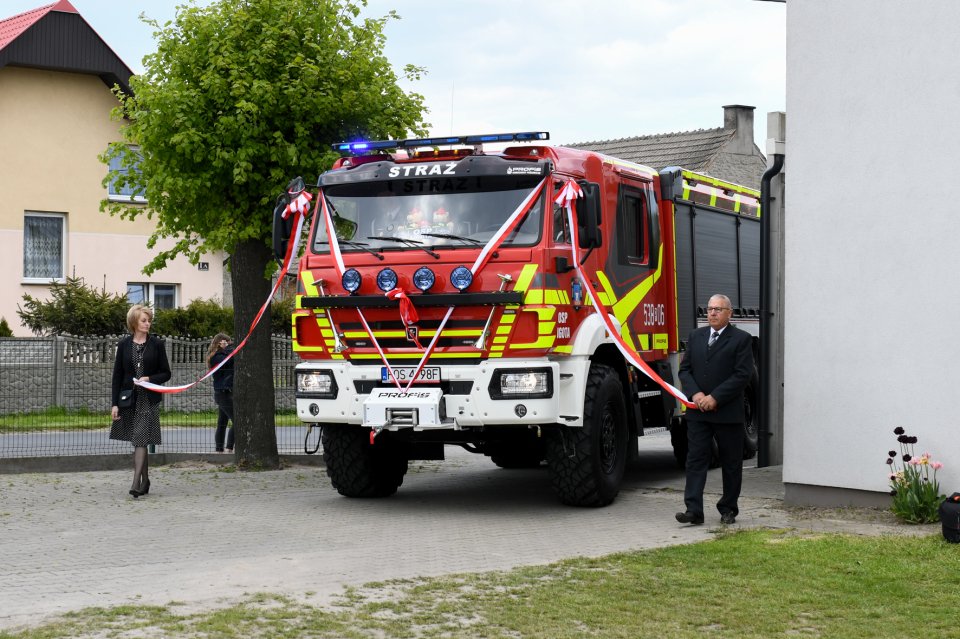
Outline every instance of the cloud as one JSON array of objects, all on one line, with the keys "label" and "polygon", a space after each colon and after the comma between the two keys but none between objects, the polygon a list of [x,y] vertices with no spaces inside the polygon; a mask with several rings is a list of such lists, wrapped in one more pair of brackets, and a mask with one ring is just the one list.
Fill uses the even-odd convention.
[{"label": "cloud", "polygon": [[[783,5],[739,0],[647,0],[643,1],[495,0],[468,3],[437,0],[407,0],[397,9],[404,18],[387,26],[387,54],[395,64],[414,63],[429,69],[425,80],[410,86],[426,97],[434,133],[472,133],[507,130],[550,129],[555,140],[571,142],[721,126],[724,104],[748,104],[758,107],[758,124],[762,124],[765,111],[784,108],[785,13]],[[371,0],[370,7],[375,15],[389,5],[388,0]]]}]

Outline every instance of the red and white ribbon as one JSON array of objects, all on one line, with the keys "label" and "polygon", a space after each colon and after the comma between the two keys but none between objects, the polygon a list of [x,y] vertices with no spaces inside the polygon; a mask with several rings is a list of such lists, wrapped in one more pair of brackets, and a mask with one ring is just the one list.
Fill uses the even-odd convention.
[{"label": "red and white ribbon", "polygon": [[[146,389],[165,394],[179,393],[191,388],[214,374],[228,361],[232,359],[245,345],[253,331],[264,315],[269,307],[291,265],[298,254],[299,242],[308,210],[299,206],[293,210],[287,207],[294,216],[293,232],[287,247],[287,251],[280,271],[270,294],[251,323],[248,332],[231,353],[199,378],[188,384],[176,386],[165,386],[134,379],[134,384]],[[306,201],[310,201],[309,196]]]},{"label": "red and white ribbon", "polygon": [[[500,245],[518,226],[523,218],[544,189],[548,179],[544,178],[526,197],[481,250],[470,271],[474,276],[481,271]],[[341,277],[345,269],[331,216],[321,190],[319,197],[318,207],[322,206],[322,212],[327,230],[328,240],[338,273]],[[446,313],[414,372],[403,391],[408,392],[433,352],[444,327],[452,314],[454,307],[450,306]],[[362,323],[372,342],[376,347],[392,381],[400,388],[401,384],[395,377],[392,367],[365,319],[361,310],[356,308]]]},{"label": "red and white ribbon", "polygon": [[[518,226],[533,204],[543,191],[548,179],[544,178],[527,196],[494,234],[482,249],[470,270],[474,276],[484,268],[489,260],[503,242]],[[409,390],[425,365],[434,349],[442,331],[455,308],[451,305],[437,329],[434,336],[423,355],[415,371],[404,389],[405,393]]]},{"label": "red and white ribbon", "polygon": [[319,193],[318,207],[322,207],[323,220],[327,232],[328,244],[331,254],[334,258],[338,276],[342,277],[346,269],[343,260],[339,245],[333,220],[322,189]]},{"label": "red and white ribbon", "polygon": [[399,300],[399,308],[401,319],[405,327],[415,324],[418,320],[419,316],[413,303],[405,292],[400,288],[395,288],[385,293],[386,297],[391,300]]},{"label": "red and white ribbon", "polygon": [[[310,201],[314,198],[308,191],[301,191],[287,206],[282,214],[282,219],[287,219],[290,214],[298,214],[305,215],[309,213]],[[292,197],[295,194],[291,193]]]},{"label": "red and white ribbon", "polygon": [[[410,297],[400,288],[395,288],[385,293],[385,295],[388,299],[395,300],[399,300],[399,310],[402,323],[405,329],[416,324],[419,319],[417,311]],[[412,340],[419,349],[423,349],[415,332]]]},{"label": "red and white ribbon", "polygon": [[[327,231],[328,244],[338,276],[342,278],[346,268],[344,263],[331,213],[326,201],[322,188],[319,193],[318,209],[322,211],[323,222]],[[366,319],[361,309],[357,306],[356,311],[371,341],[377,350],[388,372],[388,376],[398,389],[401,389],[401,383],[394,374],[393,368],[387,358]]]},{"label": "red and white ribbon", "polygon": [[606,310],[601,306],[596,292],[591,282],[585,275],[580,266],[578,229],[574,215],[575,201],[582,196],[582,189],[572,180],[568,180],[557,196],[555,202],[566,209],[569,227],[572,235],[571,248],[573,264],[579,277],[588,293],[595,311],[604,323],[610,336],[623,356],[632,364],[672,396],[690,408],[698,408],[686,396],[683,392],[663,379],[624,341],[619,328]]}]

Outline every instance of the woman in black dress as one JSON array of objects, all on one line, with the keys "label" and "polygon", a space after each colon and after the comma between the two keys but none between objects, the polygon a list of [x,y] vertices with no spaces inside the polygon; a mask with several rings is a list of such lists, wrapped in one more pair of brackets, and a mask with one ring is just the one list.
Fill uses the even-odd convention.
[{"label": "woman in black dress", "polygon": [[[171,373],[163,341],[149,333],[154,313],[148,306],[135,305],[127,312],[127,326],[132,334],[119,341],[112,378],[112,425],[110,435],[111,439],[131,442],[134,448],[134,472],[133,483],[129,492],[135,498],[147,494],[150,487],[147,446],[162,444],[159,417],[161,394],[134,385],[134,378],[161,385],[170,379]],[[133,404],[123,408],[119,407],[121,391],[133,391]]]}]

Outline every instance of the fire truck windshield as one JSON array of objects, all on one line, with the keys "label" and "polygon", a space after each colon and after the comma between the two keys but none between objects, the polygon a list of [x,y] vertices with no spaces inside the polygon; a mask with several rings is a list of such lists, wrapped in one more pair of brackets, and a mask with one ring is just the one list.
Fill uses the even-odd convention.
[{"label": "fire truck windshield", "polygon": [[[376,251],[420,250],[395,238],[414,240],[426,247],[465,248],[485,244],[518,208],[541,181],[527,176],[487,176],[457,177],[449,180],[413,179],[384,182],[360,182],[327,186],[324,191],[333,214],[356,223],[355,237],[338,237],[339,239],[361,241]],[[515,231],[505,240],[504,245],[532,245],[538,241],[541,233],[544,194],[540,195]],[[319,224],[314,239],[314,252],[321,253],[328,250],[325,225]],[[358,250],[346,245],[341,248],[346,252]],[[340,227],[353,229],[351,224]]]}]

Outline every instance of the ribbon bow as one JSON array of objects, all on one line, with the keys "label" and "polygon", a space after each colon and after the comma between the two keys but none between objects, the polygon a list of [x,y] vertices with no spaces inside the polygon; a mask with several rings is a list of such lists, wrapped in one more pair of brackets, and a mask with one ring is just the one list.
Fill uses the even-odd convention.
[{"label": "ribbon bow", "polygon": [[400,288],[395,288],[385,293],[386,297],[391,300],[399,300],[400,307],[399,307],[401,319],[405,327],[415,324],[419,318],[418,314],[414,305],[407,294]]},{"label": "ribbon bow", "polygon": [[573,180],[567,180],[555,199],[556,204],[562,207],[565,207],[577,199],[583,197],[583,192],[580,186]]},{"label": "ribbon bow", "polygon": [[[419,318],[415,307],[412,301],[406,293],[400,288],[395,288],[385,293],[387,298],[393,300],[399,300],[399,309],[402,322],[405,328],[412,326],[417,322]],[[412,340],[420,350],[424,350],[418,339],[416,329],[414,329]]]},{"label": "ribbon bow", "polygon": [[[292,213],[299,213],[305,215],[309,213],[309,209],[310,203],[313,197],[308,191],[301,191],[287,206],[282,214],[282,218],[285,219]],[[291,197],[294,193],[290,193]]]}]

